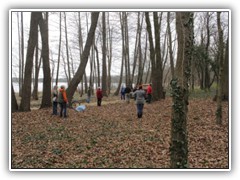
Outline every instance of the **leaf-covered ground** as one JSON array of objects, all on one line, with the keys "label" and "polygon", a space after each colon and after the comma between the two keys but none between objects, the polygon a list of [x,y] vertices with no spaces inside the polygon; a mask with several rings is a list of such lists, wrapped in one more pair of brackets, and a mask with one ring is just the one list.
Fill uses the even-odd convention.
[{"label": "leaf-covered ground", "polygon": [[[51,108],[38,110],[33,110],[30,112],[22,112],[12,113],[12,122],[11,131],[12,135],[11,146],[12,160],[11,164],[12,168],[170,168],[170,159],[169,152],[171,128],[171,111],[172,101],[170,97],[160,101],[145,105],[143,117],[141,120],[137,119],[134,102],[127,104],[122,101],[107,104],[100,107],[94,106],[87,106],[86,112],[77,112],[71,109],[68,109],[69,118],[65,119],[51,115]],[[229,168],[229,149],[228,103],[223,102],[223,126],[216,125],[215,120],[216,103],[210,99],[192,99],[189,104],[188,125],[189,151],[189,168]]]}]

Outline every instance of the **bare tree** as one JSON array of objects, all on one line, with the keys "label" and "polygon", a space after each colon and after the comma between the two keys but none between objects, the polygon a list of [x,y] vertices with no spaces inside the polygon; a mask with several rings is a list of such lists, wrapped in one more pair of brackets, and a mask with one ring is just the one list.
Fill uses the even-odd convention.
[{"label": "bare tree", "polygon": [[39,108],[43,108],[52,106],[51,99],[51,76],[50,72],[49,55],[49,45],[48,41],[49,37],[48,32],[48,12],[46,12],[46,15],[44,20],[41,12],[38,12],[40,17],[40,19],[39,23],[41,35],[42,43],[42,53],[43,71],[43,94],[42,98],[41,107]]},{"label": "bare tree", "polygon": [[102,47],[102,90],[103,96],[107,96],[107,73],[106,56],[106,23],[105,12],[102,12],[102,35],[103,39],[102,37],[103,42]]},{"label": "bare tree", "polygon": [[22,97],[20,105],[20,111],[30,111],[31,89],[31,79],[33,63],[34,50],[36,46],[37,42],[37,40],[38,28],[37,30],[39,19],[40,21],[40,17],[38,12],[32,12],[31,15],[30,26],[30,30],[28,44],[26,61],[24,77],[24,81],[22,91]]},{"label": "bare tree", "polygon": [[91,25],[88,34],[85,46],[83,52],[81,56],[81,61],[76,73],[70,82],[69,86],[67,89],[67,95],[69,102],[71,102],[73,97],[73,95],[79,83],[82,79],[88,60],[89,55],[90,53],[90,49],[93,43],[93,38],[95,35],[95,31],[97,24],[99,13],[100,12],[92,12],[91,21]]},{"label": "bare tree", "polygon": [[154,48],[153,39],[151,25],[149,16],[149,12],[145,12],[145,17],[147,26],[147,30],[149,38],[150,50],[151,70],[152,87],[153,91],[153,100],[159,100],[159,99],[164,97],[164,94],[162,84],[163,75],[162,68],[161,50],[160,47],[160,25],[158,21],[158,17],[157,12],[154,12],[154,21],[155,41],[155,46]]},{"label": "bare tree", "polygon": [[61,48],[61,35],[62,37],[61,33],[62,35],[61,24],[61,20],[62,22],[61,17],[61,13],[60,11],[59,22],[60,22],[59,25],[59,32],[60,32],[59,36],[59,40],[58,55],[57,70],[56,76],[56,80],[55,85],[58,85],[58,81],[59,71],[60,62]]},{"label": "bare tree", "polygon": [[65,33],[66,47],[66,51],[67,61],[68,75],[68,85],[71,80],[70,66],[69,53],[68,38],[67,27],[66,12],[64,12],[64,16],[65,28]]},{"label": "bare tree", "polygon": [[168,12],[167,15],[167,22],[168,36],[168,40],[169,48],[168,48],[169,50],[170,64],[172,78],[174,78],[174,62],[173,58],[172,43],[172,38],[170,24],[170,12]]}]

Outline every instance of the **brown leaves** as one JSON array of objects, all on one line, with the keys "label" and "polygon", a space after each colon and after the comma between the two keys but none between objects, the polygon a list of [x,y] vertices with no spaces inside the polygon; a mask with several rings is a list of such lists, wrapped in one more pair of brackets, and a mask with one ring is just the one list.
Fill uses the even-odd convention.
[{"label": "brown leaves", "polygon": [[[171,131],[171,98],[149,104],[145,104],[143,112],[143,117],[141,120],[137,119],[135,103],[126,104],[122,102],[104,105],[100,107],[94,106],[87,106],[86,112],[77,112],[68,108],[69,117],[65,120],[57,116],[51,116],[51,108],[47,109],[35,110],[31,112],[12,114],[12,167],[15,168],[169,168],[170,164],[169,148]],[[188,121],[189,155],[189,163],[191,168],[228,168],[228,131],[227,104],[224,104],[224,120],[222,126],[217,126],[215,122],[215,103],[210,100],[190,100]]]}]

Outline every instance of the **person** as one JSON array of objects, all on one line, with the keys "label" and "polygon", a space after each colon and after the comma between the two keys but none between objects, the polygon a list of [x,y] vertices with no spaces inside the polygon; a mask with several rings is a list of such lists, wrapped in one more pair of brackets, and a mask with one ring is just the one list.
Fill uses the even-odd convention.
[{"label": "person", "polygon": [[126,102],[129,103],[130,101],[130,97],[131,89],[128,85],[125,89]]},{"label": "person", "polygon": [[102,98],[102,91],[100,87],[99,86],[96,92],[97,100],[97,105],[100,106],[101,106]]},{"label": "person", "polygon": [[65,87],[66,86],[62,85],[59,90],[58,101],[60,105],[60,117],[64,116],[62,117],[66,118],[67,116],[67,105],[68,101],[66,93]]},{"label": "person", "polygon": [[57,91],[58,87],[56,84],[53,88],[52,93],[53,99],[52,97],[53,107],[53,111],[52,115],[57,115],[57,111],[58,101],[58,89]]},{"label": "person", "polygon": [[125,100],[125,87],[123,85],[121,88],[120,94],[121,92],[121,100]]},{"label": "person", "polygon": [[138,91],[137,89],[134,93],[135,98],[136,96],[136,101],[135,101],[137,108],[137,114],[138,118],[142,118],[144,105],[145,101],[145,91],[143,90],[141,84],[138,89]]},{"label": "person", "polygon": [[152,88],[150,83],[147,88],[147,103],[151,103],[152,97]]},{"label": "person", "polygon": [[90,103],[91,95],[91,88],[89,87],[87,91],[87,101],[86,99],[87,103]]}]

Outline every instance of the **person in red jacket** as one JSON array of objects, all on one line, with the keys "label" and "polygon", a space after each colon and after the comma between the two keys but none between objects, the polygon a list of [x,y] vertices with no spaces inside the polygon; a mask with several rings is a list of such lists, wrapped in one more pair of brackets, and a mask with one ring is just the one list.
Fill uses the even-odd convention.
[{"label": "person in red jacket", "polygon": [[102,97],[102,91],[100,87],[99,86],[96,92],[97,100],[97,105],[100,106],[101,106],[102,99],[103,95]]},{"label": "person in red jacket", "polygon": [[62,85],[60,89],[59,90],[58,103],[59,101],[60,107],[60,116],[61,118],[63,114],[65,119],[67,116],[67,105],[68,101],[66,93],[65,86]]},{"label": "person in red jacket", "polygon": [[150,83],[147,88],[147,101],[145,102],[150,103],[151,103],[152,97],[152,88]]}]

